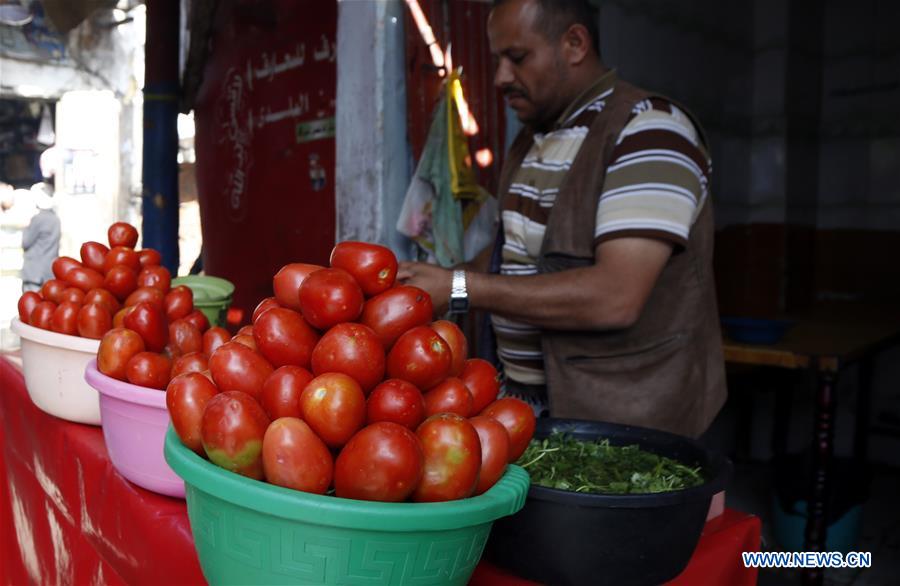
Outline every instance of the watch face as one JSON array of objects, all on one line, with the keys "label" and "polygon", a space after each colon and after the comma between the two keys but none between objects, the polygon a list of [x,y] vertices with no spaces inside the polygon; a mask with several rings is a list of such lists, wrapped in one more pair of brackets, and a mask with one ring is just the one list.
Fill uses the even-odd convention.
[{"label": "watch face", "polygon": [[465,313],[468,309],[469,303],[467,298],[451,298],[449,301],[449,311],[453,313]]}]

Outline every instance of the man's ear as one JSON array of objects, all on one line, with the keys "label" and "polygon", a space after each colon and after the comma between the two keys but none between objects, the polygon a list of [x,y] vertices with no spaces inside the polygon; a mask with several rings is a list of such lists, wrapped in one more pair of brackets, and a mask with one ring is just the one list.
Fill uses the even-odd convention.
[{"label": "man's ear", "polygon": [[584,25],[576,23],[570,26],[563,35],[562,40],[562,49],[567,61],[571,65],[577,65],[584,61],[587,56],[592,50],[592,41],[587,29]]}]

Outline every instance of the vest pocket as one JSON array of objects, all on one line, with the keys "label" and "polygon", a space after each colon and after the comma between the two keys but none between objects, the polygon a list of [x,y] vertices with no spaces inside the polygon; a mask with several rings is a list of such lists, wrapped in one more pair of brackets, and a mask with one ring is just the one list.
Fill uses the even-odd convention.
[{"label": "vest pocket", "polygon": [[681,332],[634,348],[621,348],[604,350],[583,354],[577,354],[565,357],[565,362],[573,367],[586,369],[595,372],[616,372],[637,370],[651,367],[679,351],[687,345],[689,337],[686,332]]}]

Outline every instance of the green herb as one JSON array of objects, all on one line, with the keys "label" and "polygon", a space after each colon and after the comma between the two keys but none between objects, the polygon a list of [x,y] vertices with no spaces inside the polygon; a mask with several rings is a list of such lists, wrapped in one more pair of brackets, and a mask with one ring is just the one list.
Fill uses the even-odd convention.
[{"label": "green herb", "polygon": [[643,451],[637,445],[621,446],[611,446],[608,439],[592,441],[581,441],[557,431],[543,440],[533,439],[517,463],[528,471],[534,484],[569,491],[587,493],[628,494],[653,493],[680,490],[700,485],[704,482],[699,467],[692,468],[670,458]]}]

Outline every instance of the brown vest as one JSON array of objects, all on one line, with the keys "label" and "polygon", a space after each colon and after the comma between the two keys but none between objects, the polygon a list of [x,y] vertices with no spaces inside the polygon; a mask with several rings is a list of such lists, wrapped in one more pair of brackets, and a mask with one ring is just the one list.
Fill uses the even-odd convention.
[{"label": "brown vest", "polygon": [[[712,270],[714,225],[710,198],[693,225],[686,248],[671,255],[636,323],[629,329],[601,331],[543,330],[542,340],[551,416],[600,420],[656,428],[694,437],[705,431],[727,398],[722,347]],[[539,272],[546,273],[595,264],[594,231],[598,199],[617,139],[629,119],[635,104],[654,95],[620,80],[592,125],[566,177],[550,214],[538,263]],[[512,177],[532,145],[532,132],[523,129],[510,149],[500,180],[500,196],[507,195]]]}]

